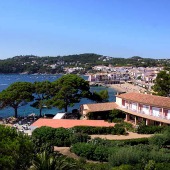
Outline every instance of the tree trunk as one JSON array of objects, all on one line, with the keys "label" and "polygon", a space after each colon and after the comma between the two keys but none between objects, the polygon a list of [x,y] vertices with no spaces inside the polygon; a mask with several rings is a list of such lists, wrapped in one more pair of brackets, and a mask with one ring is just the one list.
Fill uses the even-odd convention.
[{"label": "tree trunk", "polygon": [[15,117],[16,119],[18,115],[17,112],[17,108],[18,107],[14,108],[15,112]]},{"label": "tree trunk", "polygon": [[68,110],[67,105],[65,105],[65,112],[69,111]]},{"label": "tree trunk", "polygon": [[39,111],[41,111],[39,113],[39,117],[42,117],[42,109],[41,107]]}]

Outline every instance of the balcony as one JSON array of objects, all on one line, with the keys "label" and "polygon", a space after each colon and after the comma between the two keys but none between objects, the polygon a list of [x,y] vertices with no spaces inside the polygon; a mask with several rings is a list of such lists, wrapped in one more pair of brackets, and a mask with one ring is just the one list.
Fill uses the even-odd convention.
[{"label": "balcony", "polygon": [[147,114],[143,111],[139,111],[138,109],[138,111],[128,107],[129,106],[120,106],[116,109],[119,109],[127,113],[140,117],[155,121],[161,122],[165,123],[170,124],[170,119],[169,119],[166,117],[161,115],[157,116],[153,116],[152,113]]}]

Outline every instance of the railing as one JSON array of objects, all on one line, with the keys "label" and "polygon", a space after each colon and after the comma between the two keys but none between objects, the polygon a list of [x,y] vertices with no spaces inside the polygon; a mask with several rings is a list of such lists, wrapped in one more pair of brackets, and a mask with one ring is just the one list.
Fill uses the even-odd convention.
[{"label": "railing", "polygon": [[138,110],[133,109],[128,106],[120,106],[120,108],[126,109],[126,110],[138,113],[146,115],[151,116],[155,118],[165,119],[166,120],[170,120],[170,118],[167,117],[159,114],[158,116],[153,115],[153,113],[151,113],[147,114],[146,112]]}]

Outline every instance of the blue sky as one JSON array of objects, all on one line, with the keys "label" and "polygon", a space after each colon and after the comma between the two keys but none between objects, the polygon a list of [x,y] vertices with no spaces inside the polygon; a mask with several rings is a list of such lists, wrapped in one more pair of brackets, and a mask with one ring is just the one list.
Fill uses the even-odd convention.
[{"label": "blue sky", "polygon": [[51,56],[86,53],[95,53],[115,57],[129,57],[137,55],[142,57],[161,58],[170,58],[170,0],[83,0],[3,0],[0,3],[0,59],[8,58],[17,55],[23,55],[32,54],[40,56]]}]

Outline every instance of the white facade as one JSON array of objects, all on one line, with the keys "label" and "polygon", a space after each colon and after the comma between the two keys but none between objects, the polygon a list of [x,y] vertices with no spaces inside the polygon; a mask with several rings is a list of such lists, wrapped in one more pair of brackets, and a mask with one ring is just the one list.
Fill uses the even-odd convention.
[{"label": "white facade", "polygon": [[145,105],[143,105],[142,109],[142,113],[149,115],[149,106]]},{"label": "white facade", "polygon": [[158,117],[159,117],[160,113],[160,108],[154,107],[152,107],[152,115]]}]

